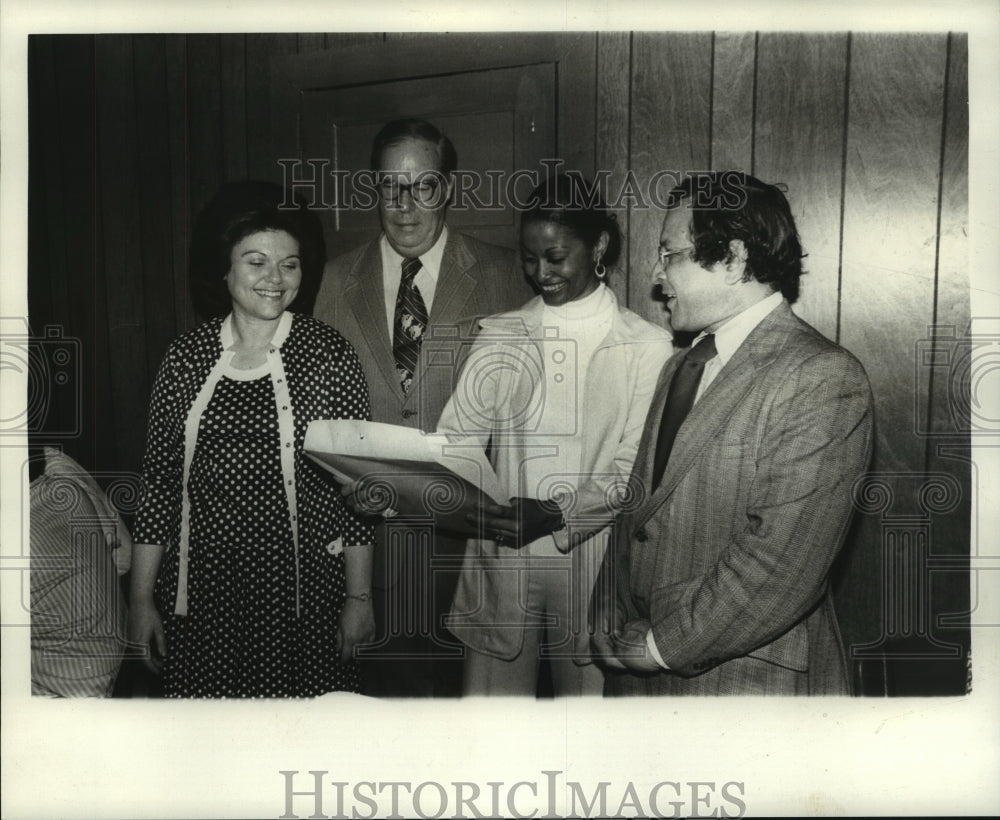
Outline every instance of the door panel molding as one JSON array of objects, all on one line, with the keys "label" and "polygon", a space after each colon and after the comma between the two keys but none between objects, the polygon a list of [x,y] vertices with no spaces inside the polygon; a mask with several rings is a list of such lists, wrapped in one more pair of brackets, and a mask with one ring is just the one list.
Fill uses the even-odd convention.
[{"label": "door panel molding", "polygon": [[[271,138],[274,161],[280,158],[301,158],[300,123],[303,103],[307,92],[355,87],[399,80],[425,78],[450,74],[548,63],[556,65],[557,87],[556,151],[569,168],[577,168],[588,174],[594,173],[597,33],[577,33],[524,33],[430,34],[402,42],[394,40],[295,55],[280,55],[271,60]],[[275,175],[281,179],[281,169],[275,164]]]}]

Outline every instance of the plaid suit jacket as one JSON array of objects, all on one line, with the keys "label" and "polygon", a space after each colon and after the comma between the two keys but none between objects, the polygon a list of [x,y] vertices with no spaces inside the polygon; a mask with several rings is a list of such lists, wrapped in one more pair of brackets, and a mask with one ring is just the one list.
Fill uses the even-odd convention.
[{"label": "plaid suit jacket", "polygon": [[608,672],[607,694],[847,694],[849,687],[845,656],[828,587],[829,570],[843,543],[852,512],[852,485],[868,466],[873,438],[873,402],[867,377],[859,361],[794,315],[783,302],[752,332],[701,397],[680,429],[660,486],[650,487],[656,436],[671,377],[687,352],[672,357],[661,372],[634,468],[633,481],[640,490],[635,505],[619,518],[597,595],[613,596],[625,620],[648,619],[659,654],[672,671],[642,675]]}]

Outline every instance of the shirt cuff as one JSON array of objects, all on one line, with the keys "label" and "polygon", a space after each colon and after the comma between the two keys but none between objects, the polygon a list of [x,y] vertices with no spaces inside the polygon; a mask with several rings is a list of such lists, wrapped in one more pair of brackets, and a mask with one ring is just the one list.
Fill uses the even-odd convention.
[{"label": "shirt cuff", "polygon": [[552,532],[551,535],[557,549],[562,553],[567,553],[570,551],[569,528],[565,524],[561,529]]},{"label": "shirt cuff", "polygon": [[659,666],[668,671],[670,668],[664,661],[660,654],[653,637],[652,628],[646,634],[646,645],[652,657]]},{"label": "shirt cuff", "polygon": [[573,545],[570,540],[570,531],[569,522],[567,515],[568,511],[561,500],[557,498],[555,500],[558,505],[562,515],[562,525],[560,529],[551,532],[551,535],[558,550],[562,553],[569,553]]}]

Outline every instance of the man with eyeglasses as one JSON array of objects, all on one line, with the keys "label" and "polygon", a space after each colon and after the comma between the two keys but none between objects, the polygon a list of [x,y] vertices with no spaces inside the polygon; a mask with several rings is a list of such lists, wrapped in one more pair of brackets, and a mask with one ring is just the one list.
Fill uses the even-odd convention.
[{"label": "man with eyeglasses", "polygon": [[852,487],[869,463],[873,431],[873,402],[867,377],[859,361],[793,314],[790,305],[798,296],[803,254],[790,208],[782,191],[741,172],[693,174],[670,193],[654,277],[662,292],[674,332],[694,335],[693,344],[669,361],[660,376],[633,471],[637,502],[619,518],[592,600],[595,655],[606,668],[605,695],[846,694],[851,691],[847,663],[828,586],[831,566],[843,543],[853,510]]},{"label": "man with eyeglasses", "polygon": [[[484,243],[449,229],[445,222],[458,160],[452,142],[428,121],[410,118],[388,122],[374,138],[371,156],[382,236],[327,263],[314,314],[338,329],[356,348],[367,380],[374,420],[434,432],[442,410],[452,392],[462,360],[481,317],[518,307],[533,296],[514,251]],[[378,696],[458,696],[461,690],[461,645],[442,626],[442,616],[449,611],[464,548],[464,539],[437,537],[432,545],[419,533],[408,534],[390,522],[377,527],[373,597],[377,635],[375,645],[362,651],[363,692]]]}]

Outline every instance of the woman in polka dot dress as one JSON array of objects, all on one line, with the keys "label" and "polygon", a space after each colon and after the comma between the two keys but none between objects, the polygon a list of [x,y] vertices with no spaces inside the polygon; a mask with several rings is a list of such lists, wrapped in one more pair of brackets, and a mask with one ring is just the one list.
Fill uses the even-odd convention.
[{"label": "woman in polka dot dress", "polygon": [[[353,648],[375,635],[370,596],[373,532],[342,504],[339,489],[302,451],[307,424],[313,419],[370,418],[366,383],[353,347],[333,328],[293,310],[316,294],[324,258],[322,235],[304,210],[276,208],[284,194],[278,187],[246,182],[223,189],[199,220],[192,247],[192,277],[200,307],[221,315],[177,339],[168,350],[153,389],[143,473],[148,493],[136,519],[129,630],[131,642],[152,648],[147,664],[161,670],[167,697],[309,697],[336,690],[358,691],[358,674]],[[211,299],[213,290],[222,291],[224,302]]]}]

